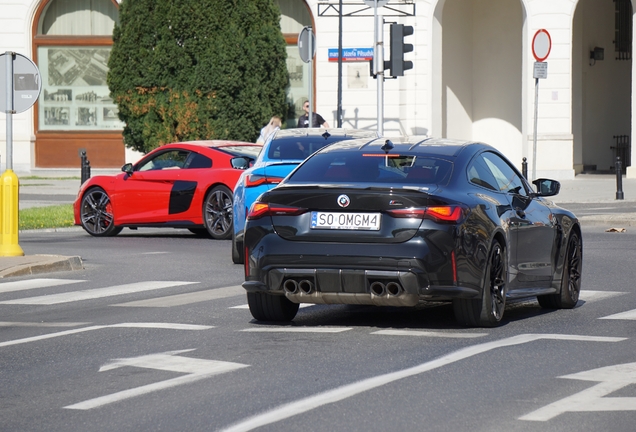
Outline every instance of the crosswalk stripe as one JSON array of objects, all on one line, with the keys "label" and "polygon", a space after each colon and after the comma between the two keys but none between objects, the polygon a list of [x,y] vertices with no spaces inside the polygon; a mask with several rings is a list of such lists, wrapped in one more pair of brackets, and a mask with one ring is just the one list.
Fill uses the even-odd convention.
[{"label": "crosswalk stripe", "polygon": [[0,293],[12,292],[33,289],[64,285],[72,284],[82,282],[87,282],[84,280],[76,280],[56,279],[37,278],[33,279],[0,283]]},{"label": "crosswalk stripe", "polygon": [[474,338],[483,337],[488,335],[488,333],[470,333],[448,332],[425,331],[411,330],[394,330],[391,329],[387,330],[382,330],[370,333],[373,334],[383,335],[400,336],[407,336],[430,337],[453,338]]},{"label": "crosswalk stripe", "polygon": [[636,320],[636,309],[632,310],[615,314],[604,317],[598,318],[601,319],[624,320]]},{"label": "crosswalk stripe", "polygon": [[243,295],[246,291],[240,286],[227,287],[169,296],[160,297],[149,299],[116,304],[111,306],[130,307],[167,307],[178,306],[207,301]]},{"label": "crosswalk stripe", "polygon": [[85,290],[33,297],[5,301],[1,301],[0,304],[40,305],[49,305],[101,298],[113,296],[140,292],[198,283],[199,282],[165,281],[147,281],[102,288]]}]

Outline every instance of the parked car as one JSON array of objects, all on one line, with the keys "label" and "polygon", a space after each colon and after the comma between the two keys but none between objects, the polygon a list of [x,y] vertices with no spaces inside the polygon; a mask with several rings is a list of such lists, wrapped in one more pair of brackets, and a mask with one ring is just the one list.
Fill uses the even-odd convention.
[{"label": "parked car", "polygon": [[379,137],[376,131],[349,129],[298,128],[294,129],[275,130],[266,141],[263,149],[253,166],[242,173],[234,189],[234,222],[232,240],[232,259],[235,264],[242,264],[244,255],[243,236],[246,214],[251,205],[260,194],[274,187],[286,176],[303,160],[317,150],[327,145],[338,141],[358,138],[369,140]]},{"label": "parked car", "polygon": [[232,232],[232,191],[240,175],[256,158],[263,146],[252,143],[219,140],[215,141],[196,141],[166,144],[150,152],[135,164],[125,164],[122,168],[123,173],[113,176],[95,176],[83,183],[74,204],[74,223],[80,225],[92,236],[114,236],[124,228],[157,227],[186,228],[198,235],[208,235],[215,239],[228,239]]},{"label": "parked car", "polygon": [[468,326],[497,326],[503,318],[506,299],[536,297],[544,308],[573,308],[578,301],[581,283],[582,247],[581,229],[577,216],[545,198],[558,194],[560,187],[558,180],[535,179],[536,191],[500,152],[487,144],[436,139],[397,139],[355,140],[337,143],[322,149],[306,160],[276,187],[260,196],[248,212],[245,233],[245,287],[251,315],[259,321],[289,321],[295,317],[300,303],[335,304],[361,304],[383,306],[413,306],[426,301],[451,301],[457,321]]}]

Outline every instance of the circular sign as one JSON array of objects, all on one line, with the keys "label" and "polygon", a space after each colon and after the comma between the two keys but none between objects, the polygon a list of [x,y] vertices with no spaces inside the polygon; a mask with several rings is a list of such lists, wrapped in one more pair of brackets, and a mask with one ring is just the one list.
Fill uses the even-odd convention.
[{"label": "circular sign", "polygon": [[551,49],[551,39],[550,35],[547,30],[543,29],[539,29],[535,34],[533,38],[532,47],[533,54],[535,58],[538,62],[542,62],[546,60],[550,53]]},{"label": "circular sign", "polygon": [[[13,99],[13,110],[17,113],[21,113],[32,107],[38,98],[41,91],[41,84],[40,73],[36,65],[28,58],[18,53],[14,53],[14,56],[3,53],[0,56],[0,110],[5,112],[11,108],[7,102],[7,80],[12,79]],[[12,65],[13,77],[7,77],[7,61],[13,61]]]},{"label": "circular sign", "polygon": [[[313,32],[311,27],[305,26],[301,31],[298,38],[298,43],[299,53],[302,61],[306,63],[310,62],[313,58],[315,56],[316,46],[315,36]],[[311,54],[310,51],[310,46],[311,48]]]}]

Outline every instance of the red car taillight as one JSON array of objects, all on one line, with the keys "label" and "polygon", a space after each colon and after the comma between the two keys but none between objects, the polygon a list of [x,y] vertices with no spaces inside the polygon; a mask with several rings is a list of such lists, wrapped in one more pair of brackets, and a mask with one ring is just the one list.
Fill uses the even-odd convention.
[{"label": "red car taillight", "polygon": [[276,184],[280,183],[283,179],[283,177],[271,176],[266,176],[254,174],[246,175],[245,182],[245,187],[254,187],[259,186],[265,184]]},{"label": "red car taillight", "polygon": [[249,220],[255,220],[267,216],[285,215],[290,216],[301,215],[309,210],[305,208],[294,207],[258,202],[258,201],[253,204],[248,212],[246,219]]},{"label": "red car taillight", "polygon": [[442,222],[450,222],[454,223],[459,221],[462,217],[463,213],[461,206],[432,206],[430,207],[416,208],[398,209],[388,210],[387,213],[394,217],[401,218],[433,219]]}]

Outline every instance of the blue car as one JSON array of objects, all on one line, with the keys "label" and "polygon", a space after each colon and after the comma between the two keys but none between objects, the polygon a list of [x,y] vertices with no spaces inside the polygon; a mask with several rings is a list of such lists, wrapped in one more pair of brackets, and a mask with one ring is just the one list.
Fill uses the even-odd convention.
[{"label": "blue car", "polygon": [[278,129],[269,136],[253,166],[243,172],[235,186],[233,201],[232,261],[236,264],[243,264],[244,257],[243,237],[246,215],[253,202],[263,193],[276,186],[305,159],[314,152],[327,145],[338,141],[362,138],[372,140],[378,137],[377,132],[369,130],[345,129],[301,128],[297,129]]}]

